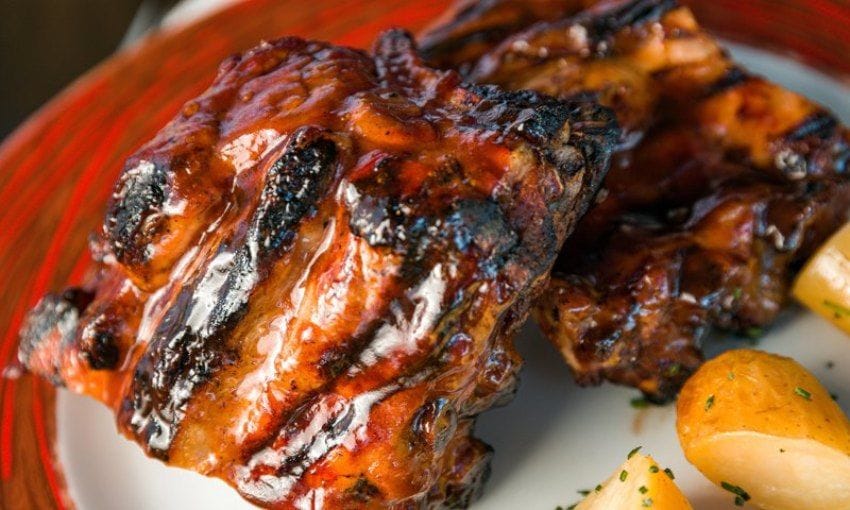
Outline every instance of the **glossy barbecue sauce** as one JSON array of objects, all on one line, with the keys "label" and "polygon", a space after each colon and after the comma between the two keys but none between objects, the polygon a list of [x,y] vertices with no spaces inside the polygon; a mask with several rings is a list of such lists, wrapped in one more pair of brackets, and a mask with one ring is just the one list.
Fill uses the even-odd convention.
[{"label": "glossy barbecue sauce", "polygon": [[27,322],[21,356],[29,368],[77,391],[94,396],[115,409],[119,427],[154,457],[227,480],[252,502],[276,508],[459,506],[469,502],[486,476],[490,449],[471,435],[475,415],[510,396],[520,362],[510,340],[566,237],[603,176],[617,132],[610,112],[591,104],[562,102],[533,93],[505,94],[496,88],[463,85],[456,73],[432,71],[421,63],[406,33],[390,32],[378,41],[373,58],[363,52],[290,38],[265,44],[224,64],[213,86],[126,163],[97,243],[98,271],[83,290],[45,298]]},{"label": "glossy barbecue sauce", "polygon": [[562,353],[580,384],[596,384],[605,380],[638,388],[654,400],[674,399],[679,387],[702,362],[701,343],[713,326],[748,334],[772,324],[786,299],[786,288],[796,269],[816,247],[847,219],[850,185],[846,173],[850,137],[834,115],[800,95],[747,72],[734,62],[717,40],[699,26],[690,10],[673,0],[604,0],[583,11],[579,0],[562,0],[549,10],[557,19],[509,0],[472,3],[425,37],[426,53],[434,63],[461,68],[472,81],[495,83],[507,89],[530,89],[560,97],[592,99],[613,108],[624,131],[618,153],[595,204],[581,222],[555,265],[552,283],[534,310],[543,330]]}]

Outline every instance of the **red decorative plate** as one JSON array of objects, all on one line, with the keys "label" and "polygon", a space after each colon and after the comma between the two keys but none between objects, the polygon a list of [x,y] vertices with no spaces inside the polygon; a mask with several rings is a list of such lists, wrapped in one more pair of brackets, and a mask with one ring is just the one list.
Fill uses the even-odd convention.
[{"label": "red decorative plate", "polygon": [[[288,34],[331,40],[341,44],[366,47],[380,30],[395,25],[417,30],[448,8],[448,0],[250,0],[237,3],[192,24],[161,32],[122,52],[84,76],[25,123],[0,146],[0,270],[3,292],[0,301],[0,362],[5,377],[0,379],[0,509],[48,509],[73,507],[56,457],[56,394],[48,384],[24,374],[14,365],[18,330],[25,311],[45,292],[79,279],[87,267],[86,238],[101,218],[103,205],[125,157],[160,128],[189,99],[206,88],[219,62],[228,55],[254,45],[258,40]],[[703,23],[727,38],[790,54],[837,77],[850,76],[850,2],[831,0],[708,0],[691,2]],[[537,393],[522,390],[513,415],[501,415],[523,427],[516,435],[493,440],[497,448],[496,475],[484,507],[510,506],[505,490],[496,490],[513,476],[506,464],[536,462],[534,454],[516,457],[512,454],[543,445],[532,436],[548,433],[544,423],[521,423],[521,415],[548,394],[547,409],[553,406],[581,414],[581,407],[613,398],[625,408],[610,412],[590,409],[585,416],[610,416],[613,421],[628,411],[624,391],[611,389],[572,392],[566,382],[564,394]],[[573,502],[575,490],[604,477],[615,462],[603,445],[595,449],[600,457],[576,472],[588,479],[562,477],[554,489],[564,499],[551,501],[533,486],[530,505],[544,508]],[[841,349],[841,339],[815,321],[795,321],[775,343],[779,351],[792,344],[796,334],[834,335],[823,352]],[[546,378],[566,379],[566,371],[546,359],[546,352],[530,349],[532,372],[526,387],[547,388]],[[666,424],[663,414],[632,418],[625,429],[641,420]],[[827,84],[821,97],[842,97],[838,84]],[[584,457],[563,458],[564,464],[590,461]],[[560,430],[567,423],[554,418],[547,424]],[[519,477],[533,476],[534,470],[518,467]],[[484,432],[500,430],[485,419]],[[844,371],[850,373],[850,355],[837,354],[847,361]],[[695,504],[715,501],[709,493]],[[624,441],[640,441],[640,436],[627,435]],[[803,363],[814,364],[819,358],[810,356]],[[581,430],[568,430],[561,434],[577,435]],[[829,104],[837,110],[848,105]],[[576,398],[566,403],[563,394]],[[541,469],[551,461],[540,460]]]}]

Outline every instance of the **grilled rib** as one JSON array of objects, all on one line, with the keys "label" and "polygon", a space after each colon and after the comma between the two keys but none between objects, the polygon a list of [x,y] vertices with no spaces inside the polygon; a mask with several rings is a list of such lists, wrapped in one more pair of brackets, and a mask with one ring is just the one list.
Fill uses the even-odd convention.
[{"label": "grilled rib", "polygon": [[460,0],[428,29],[420,39],[420,45],[423,49],[423,56],[432,64],[441,68],[453,68],[466,75],[471,65],[494,46],[517,31],[539,21],[560,19],[577,13],[584,8],[593,4],[596,0]]},{"label": "grilled rib", "polygon": [[[606,380],[638,387],[654,400],[668,400],[702,360],[701,343],[712,326],[742,332],[770,325],[785,302],[785,291],[797,267],[845,220],[850,198],[847,193],[848,134],[832,114],[800,95],[751,74],[736,64],[716,41],[700,27],[689,10],[670,0],[601,0],[582,12],[556,20],[523,18],[525,26],[485,51],[476,44],[473,59],[456,63],[473,82],[498,84],[508,89],[531,89],[564,98],[596,100],[614,109],[623,128],[617,156],[598,199],[556,263],[552,284],[534,312],[550,340],[560,349],[579,382],[596,383]],[[439,64],[444,46],[437,36],[442,33],[463,33],[472,21],[458,15],[443,29],[432,32],[425,50]],[[482,19],[494,18],[509,2],[479,2]],[[572,12],[576,2],[565,0],[553,12]],[[462,60],[466,52],[454,50]]]},{"label": "grilled rib", "polygon": [[494,87],[465,86],[458,75],[425,67],[406,33],[391,31],[380,38],[373,54],[290,37],[266,44],[224,63],[214,84],[127,162],[94,245],[97,268],[85,286],[45,297],[25,321],[19,357],[29,369],[73,390],[97,398],[115,411],[119,429],[155,458],[229,481],[246,499],[268,508],[414,508],[464,507],[476,494],[488,471],[490,448],[472,436],[475,416],[510,398],[521,361],[511,339],[545,282],[558,251],[600,182],[618,134],[610,111],[587,103],[567,103],[535,93],[505,93]]},{"label": "grilled rib", "polygon": [[791,274],[834,229],[847,219],[847,205],[850,201],[850,182],[836,181],[789,186],[764,183],[727,183],[694,203],[681,220],[681,209],[618,218],[614,230],[600,240],[598,253],[574,258],[566,254],[556,267],[561,268],[536,306],[535,315],[547,337],[554,340],[581,384],[597,384],[604,380],[635,387],[658,402],[674,397],[681,385],[702,361],[701,344],[711,326],[753,335],[760,335],[760,329],[772,323],[784,304]]}]

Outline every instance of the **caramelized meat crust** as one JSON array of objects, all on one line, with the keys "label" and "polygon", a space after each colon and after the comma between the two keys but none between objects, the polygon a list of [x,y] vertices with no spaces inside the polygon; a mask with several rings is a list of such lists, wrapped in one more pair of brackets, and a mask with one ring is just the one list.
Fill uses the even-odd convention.
[{"label": "caramelized meat crust", "polygon": [[519,30],[523,29],[536,22],[547,20],[552,21],[572,15],[593,4],[597,0],[460,0],[420,36],[420,45],[423,55],[431,64],[441,68],[453,68],[466,75],[474,63],[494,46]]},{"label": "caramelized meat crust", "polygon": [[763,183],[727,183],[687,208],[619,217],[612,231],[598,241],[599,249],[592,255],[565,254],[557,265],[558,271],[534,311],[546,336],[554,341],[582,384],[597,384],[604,380],[638,388],[652,399],[662,402],[675,396],[679,388],[702,362],[701,344],[712,326],[755,336],[774,321],[785,302],[791,274],[833,230],[847,219],[847,205],[850,201],[850,181],[823,181],[792,186]]},{"label": "caramelized meat crust", "polygon": [[97,269],[84,287],[45,297],[30,315],[23,330],[20,358],[31,370],[73,390],[97,398],[115,411],[119,428],[151,454],[171,464],[225,479],[250,501],[269,508],[384,508],[463,507],[475,496],[487,474],[490,448],[472,436],[475,415],[510,398],[521,361],[512,345],[513,331],[525,320],[532,299],[542,290],[559,250],[603,178],[618,134],[614,117],[607,109],[586,103],[569,103],[532,92],[505,93],[493,86],[468,86],[456,74],[426,68],[406,34],[393,30],[380,38],[373,55],[291,37],[268,43],[224,63],[214,84],[127,162],[94,247]]},{"label": "caramelized meat crust", "polygon": [[[526,16],[512,34],[484,50],[476,43],[471,59],[459,64],[471,80],[512,89],[530,89],[564,98],[594,100],[613,108],[623,129],[617,154],[595,205],[583,219],[555,266],[552,283],[534,312],[546,334],[561,351],[580,383],[596,383],[606,380],[638,387],[654,400],[668,400],[701,361],[701,341],[713,326],[745,333],[771,324],[785,301],[787,287],[795,271],[817,246],[846,220],[850,198],[847,194],[848,133],[832,114],[807,99],[742,69],[711,36],[701,29],[689,10],[670,0],[598,0],[582,12],[557,18]],[[481,19],[494,19],[510,2],[478,2]],[[431,34],[461,33],[472,21],[458,15],[446,27]],[[572,13],[576,2],[563,0],[551,12]],[[440,64],[442,43],[426,37]]]}]

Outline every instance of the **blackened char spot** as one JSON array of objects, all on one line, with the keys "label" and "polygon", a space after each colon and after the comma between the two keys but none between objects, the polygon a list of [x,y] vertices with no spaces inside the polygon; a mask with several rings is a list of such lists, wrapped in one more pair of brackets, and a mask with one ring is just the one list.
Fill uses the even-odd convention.
[{"label": "blackened char spot", "polygon": [[191,285],[184,288],[157,328],[151,346],[136,367],[131,395],[123,404],[121,420],[129,425],[153,455],[166,459],[172,441],[185,414],[187,404],[198,386],[206,381],[231,358],[225,343],[227,335],[246,313],[251,293],[267,276],[270,266],[290,248],[299,222],[315,208],[315,203],[325,194],[334,174],[337,151],[333,141],[317,128],[303,128],[293,134],[282,155],[269,169],[259,203],[246,234],[223,245]]},{"label": "blackened char spot", "polygon": [[785,138],[789,141],[798,141],[813,137],[814,138],[826,139],[834,134],[839,125],[837,119],[827,111],[819,111],[810,115],[786,134]]},{"label": "blackened char spot", "polygon": [[[50,336],[58,334],[62,343],[71,342],[75,338],[79,319],[82,314],[94,298],[93,294],[80,288],[70,288],[60,295],[49,294],[42,298],[36,306],[28,314],[23,323],[20,333],[20,341],[18,355],[20,362],[27,365],[31,355],[38,348],[40,344]],[[62,382],[55,379],[56,383]]]},{"label": "blackened char spot", "polygon": [[119,360],[120,352],[113,334],[108,331],[97,331],[87,337],[83,338],[80,347],[80,353],[92,369],[97,370],[106,370],[115,368]]},{"label": "blackened char spot", "polygon": [[346,205],[350,214],[349,227],[354,234],[365,239],[372,246],[390,247],[395,252],[406,255],[405,268],[412,270],[423,261],[432,257],[443,258],[452,253],[473,253],[480,256],[479,268],[484,273],[492,276],[500,268],[508,254],[519,242],[518,235],[511,229],[500,207],[493,202],[482,200],[463,200],[451,205],[444,211],[421,215],[394,197],[381,196],[377,197],[354,192],[348,194]]},{"label": "blackened char spot", "polygon": [[326,349],[320,357],[316,365],[317,368],[323,376],[329,380],[334,380],[342,374],[355,363],[359,354],[367,344],[374,336],[375,332],[380,325],[379,323],[369,328],[369,334],[359,336],[336,346]]},{"label": "blackened char spot", "polygon": [[[549,154],[556,153],[555,157],[549,157],[557,166],[561,173],[569,176],[573,175],[580,169],[602,169],[601,171],[589,172],[585,175],[586,181],[590,183],[589,189],[596,190],[604,177],[609,167],[611,155],[621,134],[619,125],[613,110],[593,102],[581,101],[569,103],[569,121],[571,128],[569,141],[561,140],[561,145],[548,148]],[[574,147],[581,153],[581,158],[577,158],[571,153],[563,150],[570,147]]]},{"label": "blackened char spot", "polygon": [[272,166],[268,174],[253,226],[254,233],[261,248],[276,250],[288,242],[293,234],[292,226],[310,211],[314,209],[318,195],[323,189],[323,181],[327,181],[332,175],[331,169],[337,157],[337,147],[333,141],[322,136],[322,132],[314,128],[304,128],[293,134],[293,140],[285,152]]},{"label": "blackened char spot", "polygon": [[421,53],[426,60],[438,67],[446,68],[453,67],[463,75],[468,74],[472,61],[458,61],[459,54],[470,60],[473,60],[511,35],[539,21],[567,16],[575,9],[554,9],[541,18],[530,6],[515,5],[511,17],[498,12],[506,3],[502,0],[482,0],[473,2],[459,10],[451,22],[435,29],[421,40]]},{"label": "blackened char spot", "polygon": [[144,232],[148,219],[163,206],[166,198],[167,169],[151,162],[142,160],[136,163],[133,167],[126,169],[122,175],[106,218],[105,230],[112,249],[117,258],[124,262],[142,262],[147,256],[144,250],[148,240]]},{"label": "blackened char spot", "polygon": [[471,91],[481,98],[473,112],[482,128],[506,125],[511,126],[511,131],[534,144],[546,143],[557,137],[558,133],[564,128],[570,115],[570,108],[567,103],[533,91],[503,92],[500,88],[490,85],[476,85],[471,87]]},{"label": "blackened char spot", "polygon": [[665,14],[679,7],[679,2],[675,0],[630,0],[618,8],[609,10],[601,15],[596,15],[592,12],[587,15],[592,17],[587,27],[592,38],[596,40],[602,40],[627,28],[638,26],[657,21]]},{"label": "blackened char spot", "polygon": [[349,490],[350,493],[353,500],[363,503],[367,503],[380,495],[380,491],[378,487],[373,484],[364,476],[360,476],[355,483]]},{"label": "blackened char spot", "polygon": [[460,252],[480,254],[479,265],[482,272],[493,279],[505,262],[508,255],[519,245],[519,236],[509,225],[501,210],[495,203],[487,201],[463,201],[446,217],[442,231],[448,243],[438,243],[438,249],[442,252],[444,245]]},{"label": "blackened char spot", "polygon": [[[609,156],[619,135],[619,127],[613,111],[592,101],[563,101],[532,91],[504,92],[493,86],[474,86],[470,89],[482,99],[473,112],[480,127],[503,125],[510,126],[509,132],[529,142],[532,147],[539,147],[541,159],[558,167],[560,173],[567,178],[586,168],[607,169]],[[595,187],[604,176],[603,170],[587,176]],[[562,135],[569,133],[568,139]]]},{"label": "blackened char spot", "polygon": [[726,70],[726,72],[709,87],[706,92],[706,97],[717,95],[742,84],[753,78],[746,70],[738,66],[733,66]]}]

